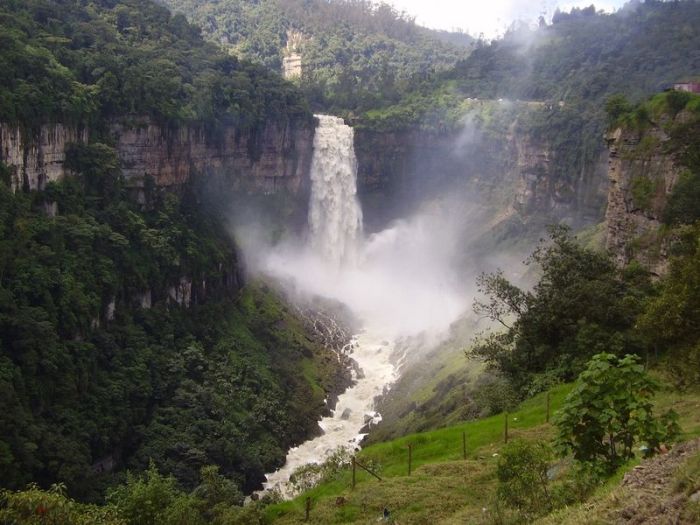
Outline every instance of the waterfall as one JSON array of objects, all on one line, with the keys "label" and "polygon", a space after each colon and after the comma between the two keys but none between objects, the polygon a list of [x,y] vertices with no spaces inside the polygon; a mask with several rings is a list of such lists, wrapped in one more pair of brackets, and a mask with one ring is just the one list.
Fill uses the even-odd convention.
[{"label": "waterfall", "polygon": [[405,338],[416,336],[416,348],[433,343],[465,309],[463,297],[455,297],[448,285],[450,250],[456,237],[436,212],[397,222],[385,230],[365,239],[362,230],[362,213],[357,196],[357,163],[354,151],[353,130],[339,118],[319,115],[312,163],[308,242],[301,246],[284,246],[268,255],[266,263],[267,273],[293,285],[295,289],[311,296],[325,297],[342,303],[354,314],[361,327],[344,351],[355,363],[353,374],[354,384],[338,397],[334,409],[318,423],[322,434],[289,450],[283,467],[266,475],[263,493],[277,490],[283,498],[292,498],[300,487],[290,480],[297,469],[312,463],[320,464],[340,448],[352,455],[372,426],[382,420],[375,399],[387,392],[398,377],[397,360],[406,350]]},{"label": "waterfall", "polygon": [[340,118],[322,115],[316,115],[319,121],[314,140],[314,153],[311,169],[311,194],[309,216],[310,243],[313,250],[329,263],[337,267],[343,264],[354,264],[356,255],[357,244],[362,234],[362,211],[357,198],[357,163],[354,150],[354,130]]}]

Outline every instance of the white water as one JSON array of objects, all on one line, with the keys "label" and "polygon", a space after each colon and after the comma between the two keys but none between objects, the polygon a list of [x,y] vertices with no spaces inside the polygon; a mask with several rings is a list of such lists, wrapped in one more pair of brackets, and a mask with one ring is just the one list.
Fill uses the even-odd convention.
[{"label": "white water", "polygon": [[318,115],[319,123],[314,140],[314,156],[312,162],[310,178],[312,183],[309,216],[310,244],[312,248],[328,263],[334,265],[355,263],[355,251],[362,232],[362,212],[358,201],[356,184],[357,164],[354,149],[354,131],[339,118],[331,116]]},{"label": "white water", "polygon": [[288,479],[298,467],[311,463],[319,463],[340,447],[356,449],[364,436],[361,432],[368,421],[376,423],[382,418],[375,410],[375,398],[383,393],[397,378],[397,370],[390,360],[399,337],[423,333],[442,334],[466,307],[464,298],[455,292],[454,283],[450,281],[449,261],[453,234],[442,217],[429,214],[405,221],[367,239],[362,238],[362,212],[356,196],[356,162],[353,144],[353,130],[336,117],[320,116],[316,132],[311,176],[312,184],[309,219],[309,246],[300,250],[298,246],[279,247],[266,255],[262,267],[264,271],[296,286],[300,292],[333,298],[347,305],[363,324],[365,330],[356,337],[351,355],[363,373],[354,386],[339,397],[335,412],[318,423],[324,434],[289,451],[283,468],[268,475],[265,490],[278,489],[284,498],[294,496]]},{"label": "white water", "polygon": [[383,388],[396,380],[396,369],[388,359],[393,349],[386,342],[366,332],[356,337],[352,355],[364,373],[364,378],[357,380],[356,384],[339,397],[336,407],[331,416],[322,419],[319,424],[323,431],[322,435],[289,450],[284,467],[272,474],[268,474],[265,489],[278,489],[283,497],[288,498],[294,496],[292,488],[287,485],[290,477],[296,469],[306,464],[322,462],[329,454],[342,447],[352,450],[358,447],[365,434],[359,433],[367,423],[376,424],[381,420],[381,416],[374,410],[374,399],[383,393]]}]

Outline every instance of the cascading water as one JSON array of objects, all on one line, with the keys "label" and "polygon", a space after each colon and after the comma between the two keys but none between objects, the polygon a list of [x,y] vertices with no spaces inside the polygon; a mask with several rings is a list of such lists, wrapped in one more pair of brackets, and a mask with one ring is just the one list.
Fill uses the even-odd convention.
[{"label": "cascading water", "polygon": [[[277,262],[298,281],[302,281],[301,288],[314,289],[302,282],[310,277],[320,280],[322,275],[335,282],[336,290],[346,286],[359,271],[357,257],[362,241],[362,213],[356,194],[357,165],[354,149],[354,132],[340,118],[320,115],[315,137],[311,176],[312,185],[309,218],[309,241],[313,262],[304,268],[292,269],[287,260]],[[278,489],[283,497],[293,497],[293,488],[289,483],[290,477],[298,467],[311,463],[319,463],[340,447],[351,450],[357,448],[364,435],[362,430],[367,424],[380,421],[380,415],[374,411],[374,401],[396,378],[396,370],[390,359],[393,347],[386,337],[368,330],[354,337],[349,353],[362,371],[352,387],[339,397],[333,414],[318,423],[324,434],[288,451],[285,466],[276,472],[268,475],[265,490]],[[285,273],[276,268],[272,273]]]},{"label": "cascading water", "polygon": [[381,418],[375,409],[375,398],[397,379],[397,370],[391,360],[400,338],[427,334],[439,338],[467,307],[464,296],[457,292],[450,267],[456,236],[448,219],[438,211],[419,214],[408,220],[399,221],[384,231],[366,238],[362,234],[362,213],[356,195],[356,162],[353,144],[353,130],[337,117],[320,116],[314,143],[308,244],[302,247],[287,243],[271,249],[265,256],[261,267],[266,273],[294,286],[303,293],[331,298],[345,304],[362,323],[363,329],[355,338],[349,352],[361,371],[354,385],[339,397],[332,416],[322,419],[319,424],[324,434],[289,451],[284,468],[267,476],[266,490],[278,489],[284,498],[294,495],[289,478],[297,468],[310,463],[320,463],[340,447],[352,450],[359,445],[365,425]]},{"label": "cascading water", "polygon": [[339,118],[331,116],[317,115],[319,123],[314,140],[314,154],[310,175],[312,184],[309,217],[310,242],[312,248],[327,262],[332,265],[353,264],[355,260],[357,245],[362,233],[362,212],[356,194],[357,163],[354,150],[354,131]]}]

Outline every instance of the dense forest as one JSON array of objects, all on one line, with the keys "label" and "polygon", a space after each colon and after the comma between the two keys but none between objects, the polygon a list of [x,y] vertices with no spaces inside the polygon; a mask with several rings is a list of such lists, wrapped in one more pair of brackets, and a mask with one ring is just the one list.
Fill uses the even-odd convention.
[{"label": "dense forest", "polygon": [[[543,24],[536,28],[517,23],[500,39],[489,42],[478,41],[473,52],[449,71],[435,76],[433,82],[412,90],[398,107],[385,110],[395,112],[399,109],[413,117],[403,123],[419,122],[430,112],[445,113],[455,101],[466,98],[522,100],[562,103],[561,116],[553,114],[547,127],[552,129],[578,111],[586,121],[595,121],[596,131],[603,131],[605,114],[602,109],[606,98],[614,94],[622,94],[637,102],[686,78],[688,71],[697,71],[700,66],[699,41],[700,5],[694,1],[666,2],[654,1],[628,3],[620,10],[612,14],[597,12],[594,8],[574,9],[569,13],[557,12],[551,24]],[[373,119],[382,117],[382,112],[374,112]],[[454,120],[447,120],[447,124],[457,124]]]},{"label": "dense forest", "polygon": [[44,486],[61,481],[80,499],[102,500],[106,488],[125,479],[125,470],[142,471],[152,461],[161,472],[172,474],[178,485],[190,489],[199,484],[200,468],[215,464],[237,495],[259,486],[264,474],[283,463],[286,449],[317,431],[316,419],[325,408],[324,398],[346,381],[346,374],[334,353],[317,342],[301,318],[286,306],[280,294],[263,285],[243,282],[243,269],[222,210],[209,200],[202,179],[195,177],[177,192],[166,192],[147,179],[139,203],[121,173],[109,127],[118,119],[147,116],[167,125],[195,121],[213,131],[224,122],[246,132],[269,120],[311,119],[301,92],[271,72],[220,52],[200,38],[198,29],[152,2],[107,0],[94,2],[4,1],[0,7],[0,123],[18,126],[30,144],[37,125],[54,122],[89,127],[89,143],[68,145],[66,167],[75,176],[50,184],[40,192],[11,188],[10,168],[0,162],[0,467],[3,487],[20,488],[33,480]]},{"label": "dense forest", "polygon": [[159,0],[177,12],[183,13],[202,28],[205,35],[216,43],[274,70],[281,71],[288,41],[288,31],[296,31],[304,36],[298,50],[302,57],[302,73],[298,83],[313,107],[324,111],[356,113],[398,102],[402,96],[437,73],[447,71],[467,55],[474,40],[467,35],[428,30],[417,25],[409,15],[397,11],[388,4],[361,0],[326,1],[268,0],[257,2],[230,0],[213,3],[205,3],[189,0]]},{"label": "dense forest", "polygon": [[[677,385],[693,385],[698,379],[698,334],[694,326],[697,290],[698,221],[697,198],[700,193],[700,144],[697,139],[700,122],[700,95],[671,91],[656,96],[637,105],[608,104],[609,126],[634,130],[640,139],[639,148],[644,148],[644,137],[652,122],[662,122],[669,138],[664,145],[665,154],[674,156],[683,170],[683,176],[670,193],[660,229],[662,238],[670,241],[671,271],[664,279],[654,281],[648,269],[634,261],[621,270],[608,254],[582,246],[564,228],[554,227],[547,242],[534,251],[527,263],[536,267],[542,276],[532,290],[522,290],[499,273],[482,275],[478,284],[486,299],[475,302],[475,311],[508,328],[479,338],[471,349],[471,355],[482,359],[509,383],[519,397],[531,395],[555,383],[574,379],[594,354],[605,351],[619,355],[632,354],[657,359],[660,348]],[[632,189],[639,201],[641,190]],[[648,250],[660,249],[649,245]]]},{"label": "dense forest", "polygon": [[189,24],[183,16],[171,15],[168,10],[152,2],[103,0],[86,4],[79,2],[56,2],[48,0],[11,0],[0,5],[1,44],[0,65],[0,122],[29,126],[49,122],[89,125],[96,129],[115,118],[151,116],[165,123],[201,121],[212,127],[222,123],[230,123],[243,129],[254,128],[269,119],[310,118],[306,103],[299,91],[266,69],[221,52],[201,38],[199,28]]},{"label": "dense forest", "polygon": [[[472,391],[458,390],[452,375],[426,396],[425,412],[411,408],[420,429],[443,425],[449,416],[475,418],[511,409],[521,400],[580,378],[564,416],[559,440],[565,452],[603,464],[606,472],[583,472],[570,483],[579,498],[635,454],[633,447],[643,437],[651,455],[678,432],[673,417],[653,421],[648,397],[659,389],[640,365],[655,366],[679,392],[700,382],[700,211],[700,96],[662,90],[700,68],[700,2],[631,2],[615,14],[603,14],[593,7],[556,13],[551,24],[514,27],[501,39],[488,42],[419,28],[407,14],[364,0],[280,0],[200,2],[185,0],[8,0],[0,2],[0,124],[19,128],[28,146],[42,124],[61,123],[89,130],[87,143],[67,145],[65,168],[73,175],[36,191],[12,186],[12,168],[0,161],[0,523],[261,523],[263,503],[242,507],[244,496],[260,487],[265,475],[283,464],[287,450],[318,432],[317,418],[328,411],[327,401],[352,382],[348,367],[281,291],[265,281],[247,281],[241,254],[227,226],[226,194],[215,197],[200,173],[175,190],[164,190],[147,176],[137,198],[122,173],[111,130],[115,123],[151,119],[166,128],[195,123],[214,136],[225,125],[253,135],[268,122],[312,122],[312,108],[342,115],[362,129],[377,132],[408,130],[448,134],[460,129],[467,114],[485,135],[520,131],[551,145],[554,177],[578,178],[603,150],[603,132],[621,128],[636,133],[641,148],[649,146],[644,134],[657,125],[669,136],[662,152],[683,168],[658,227],[669,256],[668,274],[657,277],[636,261],[622,268],[609,255],[585,245],[565,226],[553,226],[527,261],[535,286],[519,287],[502,272],[481,275],[475,313],[504,328],[476,336],[465,353],[486,368]],[[615,394],[632,403],[636,429],[626,431],[624,446],[610,455],[596,438],[587,452],[564,426],[576,427],[587,380],[597,385],[603,370],[621,370],[616,387],[634,378],[641,402],[628,392]],[[293,83],[279,77],[290,30],[301,32],[302,76]],[[515,461],[528,459],[522,473],[548,475],[547,463],[526,447],[511,453]],[[648,201],[656,188],[644,180],[632,189],[637,204]],[[498,461],[501,478],[517,488],[517,477]],[[550,507],[526,509],[525,521]],[[515,506],[524,505],[519,494],[510,494]],[[411,429],[384,433],[392,438]]]}]

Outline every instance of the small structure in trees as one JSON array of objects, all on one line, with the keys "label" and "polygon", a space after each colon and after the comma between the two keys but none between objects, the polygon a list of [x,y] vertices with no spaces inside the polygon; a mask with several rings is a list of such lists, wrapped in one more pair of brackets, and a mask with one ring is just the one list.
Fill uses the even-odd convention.
[{"label": "small structure in trees", "polygon": [[694,93],[700,93],[700,81],[683,81],[674,84],[673,89],[675,91],[687,92]]}]

